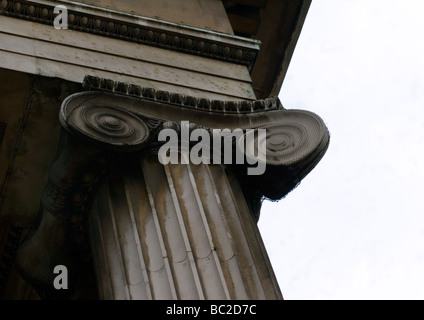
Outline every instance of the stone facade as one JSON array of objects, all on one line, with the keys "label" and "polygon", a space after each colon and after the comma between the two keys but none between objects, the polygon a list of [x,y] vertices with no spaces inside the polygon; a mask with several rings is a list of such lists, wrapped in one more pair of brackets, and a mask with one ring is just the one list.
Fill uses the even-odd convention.
[{"label": "stone facade", "polygon": [[[296,186],[315,166],[323,156],[329,144],[329,134],[322,120],[312,112],[285,109],[273,94],[279,90],[310,1],[223,1],[201,0],[179,1],[2,1],[1,5],[0,26],[0,77],[5,83],[0,89],[0,296],[7,299],[283,299],[257,227],[263,199],[280,199]],[[189,134],[200,129],[209,140],[217,130],[239,130],[241,135],[231,141],[230,149],[267,166],[262,175],[248,175],[249,163],[210,161],[224,150],[213,148],[210,160],[200,164],[187,163],[163,164],[160,160],[160,132],[166,129]],[[54,8],[58,3],[68,8],[68,30],[53,29]],[[56,266],[67,266],[69,288],[60,290],[54,287]],[[194,142],[181,140],[176,147],[182,158],[194,147]],[[267,133],[261,141],[259,133],[259,129]],[[273,35],[281,31],[279,40]],[[274,22],[275,30],[268,32]]]}]

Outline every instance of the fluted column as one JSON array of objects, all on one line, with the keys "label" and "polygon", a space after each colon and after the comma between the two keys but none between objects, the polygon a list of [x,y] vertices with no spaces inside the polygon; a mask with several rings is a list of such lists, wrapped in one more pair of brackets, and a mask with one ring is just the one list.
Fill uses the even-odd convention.
[{"label": "fluted column", "polygon": [[106,299],[278,299],[282,298],[254,219],[246,203],[235,177],[228,174],[222,165],[161,165],[156,155],[142,157],[124,170],[120,170],[100,189],[90,221],[93,250],[101,296]]}]

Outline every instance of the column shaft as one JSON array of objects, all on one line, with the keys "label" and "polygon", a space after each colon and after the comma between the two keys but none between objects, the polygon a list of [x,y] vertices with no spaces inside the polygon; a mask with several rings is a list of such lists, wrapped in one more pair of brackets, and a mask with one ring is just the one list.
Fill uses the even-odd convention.
[{"label": "column shaft", "polygon": [[281,295],[255,222],[249,210],[237,181],[221,165],[163,165],[158,162],[157,156],[151,155],[133,163],[124,170],[117,172],[101,187],[90,218],[93,252],[96,265],[100,295],[104,299],[282,299]]}]

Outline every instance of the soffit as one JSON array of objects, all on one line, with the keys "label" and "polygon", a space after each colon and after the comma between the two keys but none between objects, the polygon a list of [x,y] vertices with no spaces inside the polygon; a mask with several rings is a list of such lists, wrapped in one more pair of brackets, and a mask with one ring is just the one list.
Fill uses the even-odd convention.
[{"label": "soffit", "polygon": [[235,35],[241,36],[261,41],[261,49],[257,57],[254,67],[251,71],[252,81],[255,92],[258,99],[262,99],[271,96],[278,95],[280,90],[292,56],[304,22],[306,15],[312,0],[224,0],[223,2]]}]

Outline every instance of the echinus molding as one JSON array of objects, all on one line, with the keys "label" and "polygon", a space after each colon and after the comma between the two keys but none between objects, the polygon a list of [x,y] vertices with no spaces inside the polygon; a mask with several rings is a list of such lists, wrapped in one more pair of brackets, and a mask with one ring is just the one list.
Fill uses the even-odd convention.
[{"label": "echinus molding", "polygon": [[153,89],[155,88],[144,87],[128,83],[91,76],[85,76],[83,83],[83,87],[88,90],[92,91],[96,90],[125,95],[150,101],[155,101],[183,108],[188,108],[203,111],[223,113],[242,114],[284,109],[280,101],[277,97],[273,97],[261,100],[250,101],[252,100],[233,101],[215,100],[204,98],[199,98],[183,94]]}]

